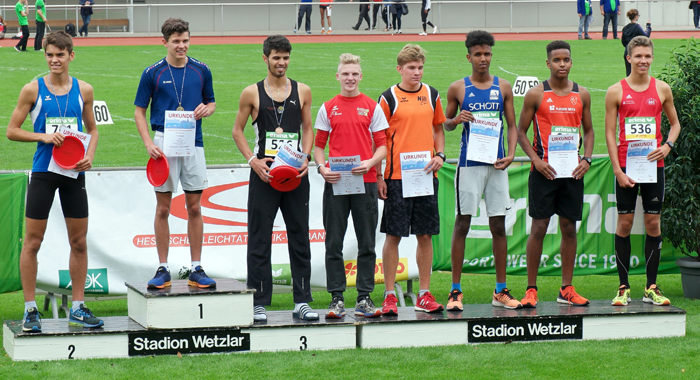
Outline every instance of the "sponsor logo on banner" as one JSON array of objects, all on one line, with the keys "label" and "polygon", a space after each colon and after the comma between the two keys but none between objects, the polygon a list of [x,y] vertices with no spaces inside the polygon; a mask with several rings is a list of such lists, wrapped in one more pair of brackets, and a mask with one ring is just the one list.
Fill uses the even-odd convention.
[{"label": "sponsor logo on banner", "polygon": [[[248,233],[232,233],[222,232],[220,233],[207,233],[203,235],[203,246],[209,246],[247,245]],[[156,247],[155,235],[137,235],[132,239],[133,245],[139,248],[151,248]],[[169,247],[189,247],[189,240],[187,234],[170,234]],[[274,231],[271,238],[272,244],[287,244],[288,240],[287,231]],[[310,243],[317,243],[325,241],[325,230],[309,230],[309,237]]]},{"label": "sponsor logo on banner", "polygon": [[571,318],[525,319],[503,319],[469,322],[468,343],[498,342],[523,341],[555,340],[582,339],[583,330],[582,317],[575,317]]},{"label": "sponsor logo on banner", "polygon": [[128,334],[128,350],[129,356],[172,355],[180,354],[246,351],[250,350],[250,333],[241,333],[241,330],[229,329],[225,330],[210,330],[187,332],[143,332]]},{"label": "sponsor logo on banner", "polygon": [[[348,287],[353,287],[356,285],[357,269],[357,260],[346,260],[344,262],[346,278],[346,283]],[[404,257],[399,259],[399,261],[396,272],[396,282],[408,280],[408,259]],[[384,266],[381,259],[376,259],[374,278],[376,284],[384,284]]]},{"label": "sponsor logo on banner", "polygon": [[[85,294],[109,294],[108,273],[106,268],[102,268],[100,269],[88,269],[85,284]],[[59,270],[59,288],[64,289],[72,289],[72,283],[69,270]]]},{"label": "sponsor logo on banner", "polygon": [[276,285],[292,285],[292,277],[290,264],[272,264],[272,283]]}]

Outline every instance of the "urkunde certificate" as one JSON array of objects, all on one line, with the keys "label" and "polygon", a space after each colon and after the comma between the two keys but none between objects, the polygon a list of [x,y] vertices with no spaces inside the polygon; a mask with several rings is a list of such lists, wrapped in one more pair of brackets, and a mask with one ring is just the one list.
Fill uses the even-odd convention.
[{"label": "urkunde certificate", "polygon": [[167,157],[188,156],[194,156],[195,144],[196,123],[193,111],[165,111],[165,117],[163,151]]},{"label": "urkunde certificate", "polygon": [[355,175],[350,171],[354,168],[360,166],[361,162],[360,155],[355,156],[339,157],[329,157],[329,165],[332,172],[340,172],[341,176],[340,180],[336,183],[332,184],[334,195],[338,195],[361,194],[365,193],[364,180],[363,175]]},{"label": "urkunde certificate", "polygon": [[646,139],[630,142],[628,143],[628,147],[626,159],[626,174],[633,180],[638,183],[657,183],[657,162],[648,160],[647,156],[657,148],[657,141],[652,139]]},{"label": "urkunde certificate", "polygon": [[283,144],[280,148],[270,168],[271,170],[279,166],[285,165],[294,167],[296,169],[300,169],[303,165],[304,161],[306,161],[308,156],[304,153],[300,152],[286,144]]},{"label": "urkunde certificate", "polygon": [[434,193],[433,180],[433,173],[425,170],[432,157],[430,151],[422,151],[418,152],[401,153],[400,157],[403,198],[432,195]]},{"label": "urkunde certificate", "polygon": [[467,160],[487,163],[492,164],[496,162],[498,158],[498,147],[500,139],[502,124],[501,120],[497,119],[493,119],[479,118],[475,117],[474,121],[470,122],[469,137],[467,148]]},{"label": "urkunde certificate", "polygon": [[575,134],[563,134],[559,135],[549,135],[548,156],[548,163],[553,167],[556,172],[556,178],[573,178],[573,172],[579,164],[578,149],[578,140],[579,136]]}]

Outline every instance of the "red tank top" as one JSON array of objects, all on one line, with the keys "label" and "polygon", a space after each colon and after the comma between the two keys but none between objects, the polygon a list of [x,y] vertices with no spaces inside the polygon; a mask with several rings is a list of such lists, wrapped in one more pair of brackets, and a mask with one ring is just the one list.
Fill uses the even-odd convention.
[{"label": "red tank top", "polygon": [[534,129],[533,148],[538,156],[546,162],[548,162],[548,150],[549,136],[557,134],[577,134],[579,137],[579,147],[580,145],[580,130],[583,106],[579,92],[579,87],[577,83],[573,83],[573,87],[571,92],[564,96],[559,96],[554,93],[547,80],[543,84],[544,89],[541,103],[535,115],[534,122]]},{"label": "red tank top", "polygon": [[[633,141],[643,139],[656,139],[657,143],[657,148],[661,146],[662,137],[660,129],[661,125],[661,117],[662,105],[657,91],[655,78],[651,77],[649,85],[645,91],[639,92],[633,90],[629,85],[625,79],[621,80],[622,92],[622,101],[618,111],[619,129],[618,157],[621,168],[626,166],[626,158],[628,146],[628,141]],[[657,167],[664,167],[664,160],[658,160]]]}]

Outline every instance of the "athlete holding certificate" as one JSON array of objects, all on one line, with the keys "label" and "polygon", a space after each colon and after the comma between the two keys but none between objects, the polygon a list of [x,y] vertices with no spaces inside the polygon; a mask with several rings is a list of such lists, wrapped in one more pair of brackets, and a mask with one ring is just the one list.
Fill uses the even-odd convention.
[{"label": "athlete holding certificate", "polygon": [[[557,213],[562,236],[560,248],[562,275],[562,283],[557,302],[578,306],[587,306],[589,301],[576,293],[572,283],[575,260],[577,250],[576,221],[582,220],[583,204],[583,177],[590,167],[594,141],[594,134],[590,112],[591,100],[589,91],[568,79],[572,63],[570,45],[563,41],[554,41],[547,45],[547,65],[550,70],[550,78],[526,92],[518,126],[519,145],[532,161],[529,179],[529,214],[532,218],[532,225],[526,248],[527,262],[528,286],[522,303],[524,307],[535,307],[537,303],[537,275],[540,264],[543,242],[551,216]],[[550,160],[550,146],[553,141],[569,152],[572,137],[578,142],[581,128],[584,133],[584,156],[573,169],[567,173],[560,171],[568,165],[562,165],[557,171]],[[527,132],[532,122],[534,126],[534,140],[531,146]],[[558,154],[566,158],[566,154]]]},{"label": "athlete holding certificate", "polygon": [[[644,224],[646,232],[645,251],[647,281],[643,301],[657,305],[669,305],[670,301],[662,293],[656,283],[662,242],[660,224],[660,214],[663,202],[665,181],[663,160],[673,148],[674,144],[680,133],[680,128],[671,90],[668,84],[649,75],[649,70],[653,60],[653,43],[648,37],[639,36],[632,39],[628,45],[627,59],[631,65],[631,73],[628,77],[613,85],[607,90],[605,102],[606,109],[605,124],[606,141],[611,163],[616,179],[616,194],[618,214],[615,239],[615,249],[620,286],[611,305],[626,306],[630,300],[630,287],[628,277],[631,255],[630,233],[633,225],[637,195],[641,193],[644,212]],[[655,147],[645,158],[652,164],[651,170],[655,170],[656,182],[642,183],[630,178],[632,161],[636,159],[630,152],[634,150],[641,150],[646,145]],[[670,130],[665,143],[662,143],[662,135],[660,130],[662,109],[670,122]],[[615,136],[619,127],[619,144]],[[637,144],[641,148],[633,148]]]}]

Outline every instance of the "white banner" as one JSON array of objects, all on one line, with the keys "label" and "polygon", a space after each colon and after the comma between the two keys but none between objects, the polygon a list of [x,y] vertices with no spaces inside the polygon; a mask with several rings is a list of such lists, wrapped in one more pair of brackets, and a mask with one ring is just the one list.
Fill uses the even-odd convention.
[{"label": "white banner", "polygon": [[[87,238],[89,262],[86,296],[91,297],[126,295],[125,282],[145,282],[152,278],[158,266],[153,226],[156,204],[154,189],[147,180],[145,170],[93,171],[86,172],[86,185],[89,202],[89,228]],[[250,168],[246,167],[208,169],[209,188],[202,194],[202,211],[204,222],[204,240],[202,264],[209,277],[246,280],[247,203],[248,183]],[[70,249],[59,199],[56,194],[39,257],[37,287],[57,293],[70,294],[68,267]],[[316,290],[325,290],[325,234],[322,219],[323,178],[313,169],[308,172],[311,186],[310,199],[310,234],[312,261],[311,285]],[[173,195],[169,221],[170,235],[169,265],[173,279],[177,279],[180,268],[190,268],[190,254],[187,236],[187,216],[184,194],[181,190]],[[286,240],[286,232],[282,215],[278,212],[272,238],[272,269],[276,292],[291,292],[291,275]],[[416,239],[412,236],[402,239],[397,280],[416,279],[419,273],[415,262]],[[352,222],[349,222],[344,244],[344,253],[348,286],[354,286],[357,245]],[[383,267],[381,261],[384,236],[377,227],[375,282],[383,283]],[[379,216],[380,221],[383,205],[380,199]]]}]

